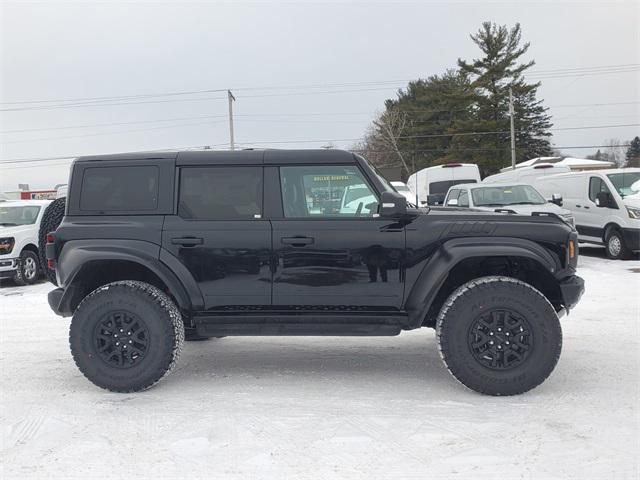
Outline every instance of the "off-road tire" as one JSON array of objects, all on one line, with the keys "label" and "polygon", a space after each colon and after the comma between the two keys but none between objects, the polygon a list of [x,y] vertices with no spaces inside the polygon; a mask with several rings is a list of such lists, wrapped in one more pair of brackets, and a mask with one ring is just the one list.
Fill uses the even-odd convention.
[{"label": "off-road tire", "polygon": [[[152,387],[173,369],[179,357],[184,339],[184,325],[179,310],[171,299],[157,287],[138,281],[118,281],[99,287],[84,298],[74,313],[71,323],[69,340],[73,359],[84,376],[97,386],[111,391],[124,393],[141,391]],[[101,340],[100,328],[114,316],[127,316],[140,319],[148,334],[146,351],[136,362],[126,366],[116,366],[104,358],[106,354],[99,351],[98,345]]]},{"label": "off-road tire", "polygon": [[41,270],[40,268],[38,255],[33,251],[24,249],[20,255],[18,267],[14,275],[13,279],[16,285],[22,286],[35,283],[39,279]]},{"label": "off-road tire", "polygon": [[55,231],[61,223],[64,216],[66,199],[63,197],[55,200],[48,205],[43,214],[38,233],[38,248],[41,267],[48,281],[57,286],[55,270],[48,268],[46,254],[46,238],[47,234]]},{"label": "off-road tire", "polygon": [[[530,285],[509,277],[491,276],[476,279],[463,285],[453,292],[444,303],[437,320],[436,329],[440,355],[452,375],[465,386],[480,393],[498,396],[524,393],[538,386],[551,374],[559,359],[562,345],[562,332],[556,311],[543,294]],[[494,355],[474,352],[475,345],[483,342],[472,342],[479,320],[494,312],[499,320],[502,311],[508,311],[523,320],[530,332],[530,337],[523,336],[518,339],[528,341],[530,345],[520,361],[511,367],[500,369],[493,365],[487,367],[485,359]],[[503,348],[515,348],[512,335],[510,345]],[[500,342],[504,342],[505,333],[495,333],[501,336]],[[502,320],[514,317],[501,316]]]},{"label": "off-road tire", "polygon": [[610,228],[607,232],[605,238],[605,248],[606,254],[609,259],[628,259],[632,255],[626,244],[623,236],[619,229],[615,228]]}]

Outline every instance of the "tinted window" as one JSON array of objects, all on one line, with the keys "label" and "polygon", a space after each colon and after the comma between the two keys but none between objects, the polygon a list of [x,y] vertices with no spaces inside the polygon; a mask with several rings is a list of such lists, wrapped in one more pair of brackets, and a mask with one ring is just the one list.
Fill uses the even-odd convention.
[{"label": "tinted window", "polygon": [[80,209],[86,211],[143,211],[156,209],[158,202],[158,168],[154,166],[125,166],[121,167],[96,167],[86,168],[84,172],[80,200]]},{"label": "tinted window", "polygon": [[261,218],[262,212],[262,167],[192,167],[182,169],[180,177],[180,199],[178,209],[178,214],[185,219],[212,220],[243,220]]},{"label": "tinted window", "polygon": [[589,197],[591,201],[595,202],[598,193],[603,192],[609,192],[608,188],[601,178],[597,177],[591,177],[589,184]]},{"label": "tinted window", "polygon": [[457,180],[449,180],[443,181],[433,182],[429,184],[429,194],[443,194],[443,199],[444,196],[451,186],[458,184],[477,183],[475,179],[459,179]]},{"label": "tinted window", "polygon": [[377,212],[378,206],[378,200],[376,195],[357,166],[324,165],[302,166],[280,167],[281,184],[283,203],[285,217],[293,218],[306,217],[336,216],[341,217],[370,216]]}]

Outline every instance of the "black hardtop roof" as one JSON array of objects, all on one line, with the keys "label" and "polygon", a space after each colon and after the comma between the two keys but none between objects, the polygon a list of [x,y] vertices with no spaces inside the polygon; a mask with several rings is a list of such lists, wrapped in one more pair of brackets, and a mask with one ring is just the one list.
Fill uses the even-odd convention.
[{"label": "black hardtop roof", "polygon": [[284,164],[325,163],[353,163],[357,160],[352,153],[347,151],[334,149],[305,149],[295,150],[263,149],[257,150],[249,149],[247,150],[225,151],[204,150],[198,151],[164,152],[143,152],[97,155],[78,157],[76,161],[80,162],[89,161],[116,161],[170,159],[174,159],[178,165],[217,164]]}]

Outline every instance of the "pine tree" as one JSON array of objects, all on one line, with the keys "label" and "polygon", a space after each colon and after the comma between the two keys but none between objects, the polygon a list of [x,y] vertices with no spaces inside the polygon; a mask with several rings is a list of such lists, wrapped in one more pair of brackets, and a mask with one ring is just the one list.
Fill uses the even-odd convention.
[{"label": "pine tree", "polygon": [[470,78],[474,97],[470,118],[456,121],[450,132],[455,133],[480,132],[479,135],[455,136],[446,159],[471,161],[479,164],[484,174],[490,174],[510,164],[510,122],[508,110],[510,87],[513,91],[515,113],[516,153],[518,162],[538,156],[550,155],[552,151],[549,141],[551,122],[546,108],[536,96],[540,83],[527,84],[521,75],[536,62],[532,60],[526,63],[520,63],[520,59],[529,49],[529,43],[521,44],[521,31],[519,23],[510,29],[485,21],[480,30],[471,36],[472,41],[480,48],[483,56],[470,62],[459,59],[458,65],[462,74]]},{"label": "pine tree", "polygon": [[640,137],[636,136],[630,143],[630,145],[627,150],[625,158],[626,160],[625,167],[640,167]]}]

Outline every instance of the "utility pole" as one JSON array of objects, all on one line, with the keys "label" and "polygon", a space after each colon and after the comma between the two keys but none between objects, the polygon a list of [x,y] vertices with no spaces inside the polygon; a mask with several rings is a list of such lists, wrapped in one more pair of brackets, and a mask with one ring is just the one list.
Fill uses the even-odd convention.
[{"label": "utility pole", "polygon": [[229,119],[230,142],[230,150],[235,150],[234,134],[233,115],[233,109],[232,105],[235,98],[230,90],[228,90],[228,97]]},{"label": "utility pole", "polygon": [[509,91],[509,105],[510,123],[511,145],[511,166],[515,171],[516,165],[515,142],[514,115],[515,117],[512,88],[510,86]]}]

